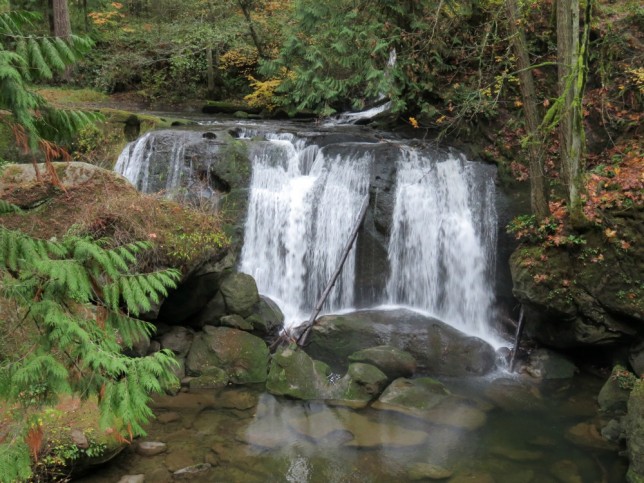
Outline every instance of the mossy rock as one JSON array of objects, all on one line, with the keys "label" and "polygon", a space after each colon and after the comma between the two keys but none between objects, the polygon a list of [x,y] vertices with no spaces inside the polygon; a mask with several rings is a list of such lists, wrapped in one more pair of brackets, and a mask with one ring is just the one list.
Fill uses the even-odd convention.
[{"label": "mossy rock", "polygon": [[374,365],[387,375],[391,380],[401,377],[411,377],[414,373],[416,369],[416,362],[413,356],[407,352],[403,351],[391,346],[383,345],[362,350],[350,355],[349,360],[353,362],[361,362]]},{"label": "mossy rock", "polygon": [[194,341],[186,359],[186,370],[188,375],[197,376],[206,374],[219,368],[227,373],[229,382],[236,384],[261,383],[266,381],[267,375],[269,355],[268,348],[263,340],[244,331],[225,327],[217,327],[205,326],[202,332],[196,334]]},{"label": "mossy rock", "polygon": [[267,390],[272,394],[306,400],[321,400],[326,399],[330,392],[328,378],[331,372],[329,367],[322,362],[314,360],[298,347],[284,347],[273,354],[267,381]]}]

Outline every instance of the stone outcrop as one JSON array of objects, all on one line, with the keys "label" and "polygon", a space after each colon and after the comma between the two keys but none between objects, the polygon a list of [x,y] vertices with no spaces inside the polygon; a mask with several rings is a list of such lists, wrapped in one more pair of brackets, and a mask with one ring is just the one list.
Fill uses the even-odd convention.
[{"label": "stone outcrop", "polygon": [[483,340],[466,335],[437,319],[429,317],[404,309],[395,310],[365,310],[342,315],[330,315],[319,318],[314,327],[307,342],[306,351],[311,357],[326,362],[338,372],[343,372],[346,367],[346,361],[353,353],[372,347],[387,345],[408,352],[417,361],[417,370],[424,374],[450,376],[481,375],[488,373],[495,367],[495,353],[493,348]]}]

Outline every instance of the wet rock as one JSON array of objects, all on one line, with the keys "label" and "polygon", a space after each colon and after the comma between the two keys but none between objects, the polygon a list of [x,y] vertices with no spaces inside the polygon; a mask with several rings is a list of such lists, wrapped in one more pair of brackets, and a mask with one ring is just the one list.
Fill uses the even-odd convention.
[{"label": "wet rock", "polygon": [[73,443],[80,449],[85,449],[89,448],[89,442],[82,430],[76,429],[72,429],[70,433],[71,438]]},{"label": "wet rock", "polygon": [[479,428],[485,424],[486,416],[484,412],[477,407],[475,402],[453,395],[439,382],[429,378],[407,379],[400,378],[391,383],[377,401],[371,405],[376,409],[393,411],[425,420],[432,423],[471,431]]},{"label": "wet rock", "polygon": [[202,463],[200,464],[194,465],[177,470],[173,474],[174,479],[181,480],[186,480],[191,479],[196,476],[208,472],[212,467],[212,465],[208,463]]},{"label": "wet rock", "polygon": [[453,471],[449,469],[440,466],[427,463],[415,463],[408,468],[407,473],[408,479],[411,481],[440,480],[449,478],[453,475]]},{"label": "wet rock", "polygon": [[579,446],[595,449],[609,451],[617,451],[618,447],[614,444],[606,440],[602,437],[595,424],[582,422],[568,429],[565,434],[565,438],[569,441]]},{"label": "wet rock", "polygon": [[191,391],[197,391],[202,390],[222,388],[227,386],[229,379],[228,373],[222,369],[216,367],[212,367],[207,370],[207,373],[191,378],[188,385]]},{"label": "wet rock", "polygon": [[338,382],[329,386],[329,391],[326,398],[330,404],[337,404],[349,406],[355,408],[365,407],[369,402],[380,394],[385,387],[388,381],[388,377],[376,367],[369,364],[358,363],[354,363],[349,366],[347,374]]},{"label": "wet rock", "polygon": [[118,480],[118,483],[144,483],[145,481],[145,475],[143,474],[139,474],[135,475],[126,475],[122,477],[122,478]]},{"label": "wet rock", "polygon": [[246,321],[252,324],[253,332],[262,337],[271,337],[277,335],[283,327],[284,320],[284,316],[281,310],[275,302],[266,296],[260,296],[260,302],[253,308],[254,312],[246,318]]},{"label": "wet rock", "polygon": [[155,353],[161,350],[161,346],[160,342],[156,340],[152,340],[150,343],[150,346],[149,346],[147,355]]},{"label": "wet rock", "polygon": [[403,351],[391,346],[383,345],[362,350],[350,355],[349,360],[353,362],[362,362],[375,366],[388,376],[391,380],[403,377],[411,377],[414,373],[416,369],[416,360],[407,352]]},{"label": "wet rock", "polygon": [[248,331],[253,330],[253,325],[249,322],[245,320],[241,316],[236,314],[227,315],[220,318],[220,322],[221,326],[223,326],[241,330]]},{"label": "wet rock", "polygon": [[330,393],[328,378],[330,370],[326,364],[314,360],[303,351],[297,348],[288,347],[280,349],[273,355],[267,380],[267,390],[272,394],[292,397],[297,399],[314,400],[325,399]]},{"label": "wet rock", "polygon": [[639,379],[636,383],[629,397],[627,408],[628,410],[624,425],[626,435],[627,447],[627,451],[630,463],[627,477],[628,483],[641,483],[644,479],[644,380]]},{"label": "wet rock", "polygon": [[186,359],[186,372],[190,375],[198,376],[206,374],[215,367],[225,371],[231,383],[238,384],[257,383],[266,381],[269,356],[268,346],[261,339],[246,332],[225,327],[217,327],[205,326],[203,331],[197,334]]},{"label": "wet rock", "polygon": [[147,481],[155,483],[167,483],[172,481],[172,475],[165,467],[160,467],[153,470],[149,473]]},{"label": "wet rock", "polygon": [[417,363],[418,371],[431,375],[458,376],[487,374],[495,366],[495,350],[484,341],[475,337],[471,337],[436,319],[405,309],[396,310],[368,310],[339,315],[330,315],[319,318],[311,333],[306,350],[311,357],[321,360],[332,366],[338,372],[343,372],[346,368],[345,362],[351,354],[372,347],[387,345],[410,353]]},{"label": "wet rock", "polygon": [[621,422],[615,419],[611,419],[601,430],[601,436],[605,439],[610,442],[617,443],[624,437],[624,431]]},{"label": "wet rock", "polygon": [[242,273],[232,273],[223,280],[221,284],[220,290],[225,302],[228,313],[237,314],[243,317],[249,317],[253,312],[253,308],[260,300],[256,283],[252,276]]},{"label": "wet rock", "polygon": [[154,441],[142,441],[137,444],[136,449],[137,453],[143,456],[154,456],[166,452],[167,448],[166,443]]},{"label": "wet rock", "polygon": [[219,407],[229,409],[246,410],[255,407],[258,403],[259,396],[256,392],[240,389],[234,390],[227,391],[219,395],[217,402]]},{"label": "wet rock", "polygon": [[166,333],[160,338],[161,348],[171,350],[178,356],[185,356],[190,349],[194,336],[194,332],[186,327],[178,326],[171,328],[169,332]]},{"label": "wet rock", "polygon": [[553,465],[550,469],[551,474],[556,477],[559,482],[564,483],[583,483],[583,480],[577,466],[573,461],[569,460],[560,460]]},{"label": "wet rock", "polygon": [[148,335],[141,335],[133,344],[132,346],[123,352],[131,357],[142,357],[148,354],[150,349],[151,341]]},{"label": "wet rock", "polygon": [[613,369],[610,376],[604,384],[599,393],[597,400],[601,411],[619,413],[625,413],[627,408],[627,403],[630,394],[630,390],[620,386],[620,380],[624,374],[628,374],[628,370],[617,364]]},{"label": "wet rock", "polygon": [[565,357],[547,349],[537,349],[532,352],[529,357],[528,364],[525,369],[530,375],[544,380],[559,379],[571,379],[578,371],[577,367]]},{"label": "wet rock", "polygon": [[206,304],[198,315],[191,321],[191,325],[201,328],[205,325],[219,326],[221,317],[225,316],[227,313],[226,305],[222,294],[218,291]]}]

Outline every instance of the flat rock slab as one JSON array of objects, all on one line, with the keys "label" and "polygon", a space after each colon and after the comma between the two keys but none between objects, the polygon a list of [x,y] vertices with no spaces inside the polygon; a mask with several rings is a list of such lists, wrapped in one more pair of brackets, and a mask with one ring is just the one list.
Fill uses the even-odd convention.
[{"label": "flat rock slab", "polygon": [[174,479],[183,480],[187,480],[192,478],[197,475],[200,475],[204,473],[209,471],[212,467],[212,465],[208,463],[202,463],[200,464],[194,465],[177,470],[173,474]]}]

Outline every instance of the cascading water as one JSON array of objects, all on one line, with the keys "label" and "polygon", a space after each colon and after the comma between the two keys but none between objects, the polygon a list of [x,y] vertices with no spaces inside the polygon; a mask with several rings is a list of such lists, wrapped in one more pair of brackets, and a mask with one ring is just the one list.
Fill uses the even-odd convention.
[{"label": "cascading water", "polygon": [[450,154],[446,160],[435,162],[415,150],[403,149],[398,163],[396,197],[392,229],[388,251],[391,273],[387,286],[388,303],[406,305],[427,311],[465,332],[490,340],[495,338],[489,330],[494,298],[490,280],[494,280],[494,255],[496,248],[496,210],[493,202],[494,186],[492,179],[473,175],[472,165]]},{"label": "cascading water", "polygon": [[[241,259],[241,271],[254,275],[260,291],[278,300],[285,314],[287,325],[294,325],[306,318],[306,311],[311,309],[338,264],[345,243],[368,189],[371,155],[358,151],[345,157],[333,156],[315,146],[304,147],[304,143],[289,135],[269,136],[270,140],[262,145],[254,156],[250,198]],[[353,303],[355,253],[351,253],[341,276],[327,302],[326,310],[350,307]]]}]

